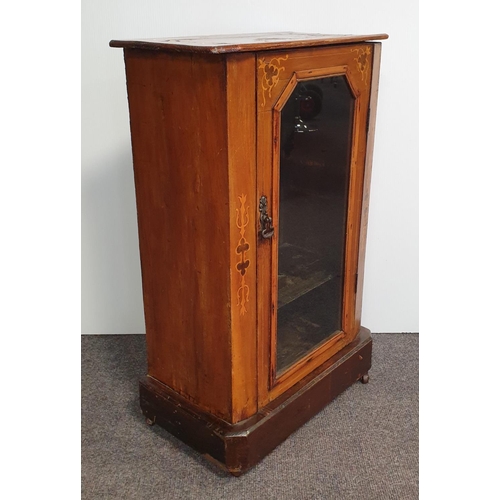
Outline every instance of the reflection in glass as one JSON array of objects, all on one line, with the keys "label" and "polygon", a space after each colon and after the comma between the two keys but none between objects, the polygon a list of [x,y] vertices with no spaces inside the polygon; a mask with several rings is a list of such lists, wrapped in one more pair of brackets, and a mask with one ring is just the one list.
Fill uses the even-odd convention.
[{"label": "reflection in glass", "polygon": [[281,112],[280,193],[279,219],[277,371],[281,372],[342,328],[343,274],[352,124],[353,120],[354,101],[344,75],[299,82]]}]

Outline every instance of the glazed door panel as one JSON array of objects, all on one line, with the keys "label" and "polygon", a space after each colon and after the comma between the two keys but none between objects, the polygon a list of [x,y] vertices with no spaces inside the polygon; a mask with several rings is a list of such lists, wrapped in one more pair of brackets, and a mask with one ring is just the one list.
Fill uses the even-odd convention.
[{"label": "glazed door panel", "polygon": [[361,44],[352,46],[257,54],[257,179],[260,220],[257,262],[258,284],[258,305],[259,400],[262,405],[276,397],[312,371],[354,339],[359,329],[355,317],[355,307],[361,207],[366,146],[366,131],[372,67],[372,44]]}]

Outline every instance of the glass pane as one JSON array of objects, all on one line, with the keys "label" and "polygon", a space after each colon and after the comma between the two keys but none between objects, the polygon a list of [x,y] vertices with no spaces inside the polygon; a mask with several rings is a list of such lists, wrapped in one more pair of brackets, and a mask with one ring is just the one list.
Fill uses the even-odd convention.
[{"label": "glass pane", "polygon": [[278,373],[288,367],[341,329],[342,322],[343,274],[352,125],[353,125],[354,99],[344,76],[333,76],[299,83],[281,111],[280,187],[278,273],[278,300],[277,367]]}]

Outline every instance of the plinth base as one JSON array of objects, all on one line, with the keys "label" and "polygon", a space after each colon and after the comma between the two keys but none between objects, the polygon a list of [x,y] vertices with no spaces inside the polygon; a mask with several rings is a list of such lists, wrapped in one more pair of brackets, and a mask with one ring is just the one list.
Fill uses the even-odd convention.
[{"label": "plinth base", "polygon": [[232,474],[238,476],[256,464],[295,431],[346,389],[357,381],[368,382],[367,373],[371,366],[372,341],[369,330],[362,327],[360,333],[354,341],[318,368],[315,372],[261,409],[253,416],[236,424],[230,424],[201,410],[166,386],[149,376],[140,381],[140,403],[142,411],[150,425],[157,424]]}]

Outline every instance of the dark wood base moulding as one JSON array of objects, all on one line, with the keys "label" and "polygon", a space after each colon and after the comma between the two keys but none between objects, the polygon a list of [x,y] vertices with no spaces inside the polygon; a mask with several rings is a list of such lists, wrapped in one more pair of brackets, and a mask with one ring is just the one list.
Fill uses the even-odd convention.
[{"label": "dark wood base moulding", "polygon": [[207,413],[202,411],[190,402],[150,376],[140,381],[140,405],[149,425],[157,424],[235,476],[239,476],[256,464],[287,438],[291,434],[316,414],[342,392],[359,380],[365,384],[368,380],[368,371],[371,365],[372,341],[369,329],[362,328],[356,339],[303,380],[249,418],[236,424],[230,424]]}]

